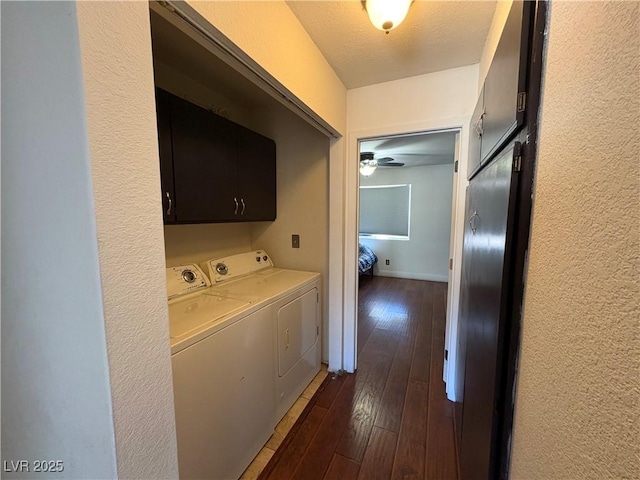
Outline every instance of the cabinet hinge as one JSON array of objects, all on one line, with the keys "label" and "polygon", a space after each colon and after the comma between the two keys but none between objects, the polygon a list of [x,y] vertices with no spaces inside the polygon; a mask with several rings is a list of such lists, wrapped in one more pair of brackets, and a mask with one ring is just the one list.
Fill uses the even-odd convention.
[{"label": "cabinet hinge", "polygon": [[451,257],[449,260],[449,269],[452,270],[453,268],[453,260]]},{"label": "cabinet hinge", "polygon": [[447,361],[448,359],[448,349],[445,349],[444,356],[444,360]]},{"label": "cabinet hinge", "polygon": [[160,0],[158,3],[167,9],[172,12],[175,12],[175,8],[166,1],[162,0]]},{"label": "cabinet hinge", "polygon": [[316,296],[317,294],[317,303],[319,303],[319,292],[317,292]]},{"label": "cabinet hinge", "polygon": [[517,112],[524,112],[526,107],[526,92],[520,92],[518,93],[517,104]]},{"label": "cabinet hinge", "polygon": [[519,142],[515,142],[514,148],[513,159],[513,171],[518,172],[520,172],[522,167],[522,144]]},{"label": "cabinet hinge", "polygon": [[459,163],[457,159],[454,163],[454,173],[457,173],[458,171]]}]

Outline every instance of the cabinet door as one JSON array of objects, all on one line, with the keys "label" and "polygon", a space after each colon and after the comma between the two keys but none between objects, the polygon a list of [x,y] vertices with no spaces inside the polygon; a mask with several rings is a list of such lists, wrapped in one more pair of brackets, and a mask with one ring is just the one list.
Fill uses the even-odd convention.
[{"label": "cabinet door", "polygon": [[238,192],[241,204],[239,221],[272,221],[276,219],[276,146],[273,140],[240,126],[236,126],[238,134]]},{"label": "cabinet door", "polygon": [[[471,228],[473,224],[477,210],[475,204],[475,196],[471,195],[471,186],[467,187],[465,214],[465,227],[463,239],[462,266],[462,271],[460,293],[459,323],[456,343],[456,366],[457,370],[454,388],[457,402],[464,403],[464,383],[467,340],[467,327],[469,320],[470,307],[473,301],[471,297],[470,267],[474,264],[473,256],[474,248],[474,239]],[[457,444],[461,446],[462,424],[462,419],[459,413],[463,410],[460,408],[456,408],[456,428]]]},{"label": "cabinet door", "polygon": [[498,393],[502,381],[501,377],[505,336],[508,319],[505,314],[509,288],[508,268],[518,181],[518,173],[513,171],[514,145],[501,153],[471,180],[468,190],[469,217],[464,236],[463,270],[466,278],[460,295],[466,304],[461,307],[462,313],[461,322],[466,338],[463,409],[460,456],[461,478],[496,478],[497,435]]},{"label": "cabinet door", "polygon": [[482,163],[486,162],[508,142],[510,138],[524,123],[524,118],[527,65],[531,11],[535,6],[535,2],[514,1],[508,16],[506,23],[485,81],[483,130],[481,151]]},{"label": "cabinet door", "polygon": [[172,130],[174,182],[176,198],[176,219],[178,223],[196,223],[234,221],[239,210],[239,199],[237,199],[237,173],[236,154],[233,139],[235,131],[231,122],[188,102],[171,96],[171,120]]},{"label": "cabinet door", "polygon": [[483,130],[484,110],[484,85],[478,99],[470,124],[470,132],[468,164],[467,177],[470,178],[477,170],[480,166],[481,160],[481,150]]},{"label": "cabinet door", "polygon": [[160,164],[163,217],[164,223],[174,223],[176,218],[175,213],[175,198],[171,131],[171,125],[170,102],[169,94],[159,89],[156,89],[156,108]]}]

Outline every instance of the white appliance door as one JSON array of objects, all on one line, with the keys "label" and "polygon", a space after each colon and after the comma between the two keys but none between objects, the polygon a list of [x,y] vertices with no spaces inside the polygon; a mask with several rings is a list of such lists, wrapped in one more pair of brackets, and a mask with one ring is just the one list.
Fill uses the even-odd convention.
[{"label": "white appliance door", "polygon": [[180,478],[234,479],[239,477],[272,434],[275,424],[274,346],[273,342],[274,318],[272,309],[267,307],[251,314],[172,356]]},{"label": "white appliance door", "polygon": [[278,377],[282,377],[317,343],[318,333],[317,304],[318,293],[317,289],[312,289],[294,300],[281,307],[278,312],[277,322],[278,328]]}]

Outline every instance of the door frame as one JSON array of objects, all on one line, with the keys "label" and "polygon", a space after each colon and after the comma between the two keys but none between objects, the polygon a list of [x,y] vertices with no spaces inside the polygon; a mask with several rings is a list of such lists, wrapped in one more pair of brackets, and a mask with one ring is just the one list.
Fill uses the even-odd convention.
[{"label": "door frame", "polygon": [[450,400],[455,400],[455,393],[453,387],[457,369],[455,363],[450,361],[455,355],[458,320],[458,306],[460,289],[462,241],[464,226],[464,213],[467,181],[466,177],[468,153],[469,123],[469,115],[408,124],[402,124],[348,132],[345,174],[344,254],[343,357],[344,370],[351,373],[357,369],[357,301],[358,297],[357,266],[358,222],[359,215],[358,204],[359,169],[359,141],[368,139],[407,134],[436,132],[441,131],[459,131],[459,154],[458,175],[454,175],[455,187],[457,191],[456,201],[452,208],[456,213],[453,228],[455,235],[453,258],[453,285],[448,286],[451,290],[451,304],[456,308],[447,309],[445,350],[448,350],[449,361],[445,364],[444,374],[447,385],[447,395]]}]

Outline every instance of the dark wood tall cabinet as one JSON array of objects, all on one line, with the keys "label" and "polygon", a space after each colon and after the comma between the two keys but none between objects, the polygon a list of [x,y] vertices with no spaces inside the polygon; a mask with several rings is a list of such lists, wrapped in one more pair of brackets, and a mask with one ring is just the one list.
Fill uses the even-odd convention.
[{"label": "dark wood tall cabinet", "polygon": [[510,11],[471,121],[467,199],[463,247],[459,329],[457,357],[457,391],[463,391],[461,422],[456,423],[462,479],[508,478],[514,401],[514,391],[519,341],[524,266],[528,244],[539,100],[546,3],[542,1],[514,1]]},{"label": "dark wood tall cabinet", "polygon": [[259,221],[271,221],[276,219],[276,145],[272,140],[160,89],[156,91],[164,223],[205,223]]}]

